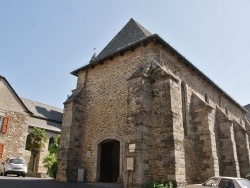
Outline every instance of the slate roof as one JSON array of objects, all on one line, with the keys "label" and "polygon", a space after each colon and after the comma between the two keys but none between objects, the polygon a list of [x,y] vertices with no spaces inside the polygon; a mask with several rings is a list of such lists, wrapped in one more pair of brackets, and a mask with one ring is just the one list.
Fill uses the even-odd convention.
[{"label": "slate roof", "polygon": [[38,117],[39,118],[48,120],[53,121],[58,123],[62,123],[63,111],[62,109],[56,107],[50,106],[45,104],[30,100],[31,99],[22,98],[21,99],[25,105],[33,114],[32,116]]},{"label": "slate roof", "polygon": [[242,110],[246,113],[248,111],[244,108],[229,95],[224,91],[216,84],[201,71],[197,68],[176,50],[157,34],[152,34],[137,22],[131,18],[130,20],[118,33],[108,44],[98,55],[95,59],[91,58],[91,63],[81,67],[71,72],[72,75],[78,76],[78,72],[85,69],[93,67],[98,64],[102,64],[106,60],[114,57],[136,48],[136,47],[152,42],[161,44],[165,47],[171,50],[173,54],[175,54],[179,57],[182,62],[195,71],[202,77],[206,80],[216,88],[224,95],[230,99],[233,102]]},{"label": "slate roof", "polygon": [[131,18],[129,21],[118,33],[108,44],[97,56],[98,57],[94,58],[95,54],[92,57],[89,64],[79,68],[70,73],[77,76],[79,71],[93,65],[98,63],[107,59],[111,56],[115,56],[117,53],[122,52],[131,46],[132,47],[136,46],[135,45],[148,40],[148,38],[152,38],[155,34],[153,35],[146,29],[133,19]]},{"label": "slate roof", "polygon": [[127,46],[143,39],[153,34],[151,34],[151,33],[138,23],[134,20],[131,18],[130,20],[118,33],[107,45],[98,55],[95,60],[96,61],[100,60],[101,59],[106,56],[108,56],[116,51],[121,49]]}]

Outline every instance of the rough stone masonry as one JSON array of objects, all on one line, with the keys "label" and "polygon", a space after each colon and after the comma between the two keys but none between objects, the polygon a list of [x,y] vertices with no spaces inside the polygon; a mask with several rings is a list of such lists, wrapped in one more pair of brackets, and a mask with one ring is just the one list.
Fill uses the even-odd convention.
[{"label": "rough stone masonry", "polygon": [[88,64],[72,72],[72,74],[78,77],[76,89],[72,91],[72,95],[65,102],[60,150],[58,158],[58,168],[57,181],[77,181],[77,169],[84,169],[84,181],[93,182],[109,182],[120,183],[125,187],[143,187],[151,180],[171,180],[179,187],[184,187],[188,183],[196,183],[201,182],[214,175],[235,176],[243,176],[250,169],[249,136],[248,132],[250,125],[245,116],[246,110],[241,106],[186,59],[160,37],[156,34],[152,34],[135,21],[131,19],[100,53],[98,57],[94,55]]}]

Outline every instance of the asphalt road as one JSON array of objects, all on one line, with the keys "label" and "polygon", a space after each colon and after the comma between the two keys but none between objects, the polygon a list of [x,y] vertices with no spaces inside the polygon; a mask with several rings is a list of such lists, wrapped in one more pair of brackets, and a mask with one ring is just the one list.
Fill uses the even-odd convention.
[{"label": "asphalt road", "polygon": [[20,177],[10,176],[4,177],[6,176],[0,176],[0,188],[109,188],[107,187],[114,188],[118,188],[122,186],[118,185],[104,184],[98,183],[94,184],[92,183],[72,182],[58,182],[52,179],[33,178],[29,177],[24,177],[26,178]]}]

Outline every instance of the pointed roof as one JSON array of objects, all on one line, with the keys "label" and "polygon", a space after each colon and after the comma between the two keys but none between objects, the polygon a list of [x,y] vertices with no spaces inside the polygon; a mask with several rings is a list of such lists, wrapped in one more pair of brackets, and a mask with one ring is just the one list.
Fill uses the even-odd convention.
[{"label": "pointed roof", "polygon": [[12,87],[5,77],[0,74],[0,80],[3,79],[3,81],[7,84],[10,89],[14,94],[18,101],[19,103],[20,101],[20,103],[27,113],[31,115],[33,114],[27,107],[23,102],[16,92]]},{"label": "pointed roof", "polygon": [[176,50],[157,34],[152,34],[147,30],[131,18],[130,20],[99,54],[91,63],[77,69],[70,73],[78,77],[78,72],[85,69],[92,68],[99,64],[103,64],[107,59],[113,59],[114,56],[120,55],[128,51],[132,51],[136,48],[142,45],[145,45],[152,42],[155,44],[160,44],[166,48],[172,51],[172,53],[177,55],[181,61],[195,71],[202,77],[210,83],[216,88],[224,95],[226,96],[233,102],[242,110],[246,113],[248,111],[244,108],[231,97],[209,78]]},{"label": "pointed roof", "polygon": [[117,51],[126,47],[151,35],[153,35],[151,33],[133,19],[131,18],[129,21],[118,33],[108,44],[98,55],[95,60],[98,60],[110,55]]}]

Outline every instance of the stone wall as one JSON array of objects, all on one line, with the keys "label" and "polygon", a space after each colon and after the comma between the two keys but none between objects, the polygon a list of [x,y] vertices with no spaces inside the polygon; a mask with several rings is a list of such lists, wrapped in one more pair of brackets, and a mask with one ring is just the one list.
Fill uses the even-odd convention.
[{"label": "stone wall", "polygon": [[27,114],[23,111],[27,110],[17,101],[19,101],[16,96],[16,95],[5,81],[1,78],[0,79],[0,109],[8,111],[13,111]]},{"label": "stone wall", "polygon": [[222,174],[225,176],[241,177],[240,176],[239,167],[235,138],[234,133],[233,122],[229,119],[227,115],[223,113],[220,109],[217,109],[217,118],[216,116],[217,122],[217,148],[219,160],[219,164],[220,174]]},{"label": "stone wall", "polygon": [[4,150],[2,160],[4,160],[9,157],[23,157],[23,153],[25,148],[25,132],[27,132],[28,127],[24,124],[27,118],[27,116],[19,112],[14,112],[10,111],[0,110],[0,115],[9,117],[9,121],[8,126],[6,133],[4,133],[0,132],[0,143],[4,145]]},{"label": "stone wall", "polygon": [[[249,138],[244,130],[250,124],[244,120],[244,111],[206,79],[189,66],[178,56],[169,49],[156,44],[149,44],[107,60],[101,64],[95,65],[79,72],[77,86],[65,104],[61,143],[58,162],[59,168],[57,179],[61,181],[76,181],[78,168],[85,168],[85,181],[100,182],[100,145],[106,141],[115,140],[120,143],[120,161],[118,181],[123,183],[124,187],[143,187],[150,179],[159,179],[174,180],[178,187],[184,187],[186,183],[201,182],[211,176],[232,174],[237,176],[244,173],[249,162]],[[127,170],[127,163],[129,159],[134,159],[134,170]],[[223,164],[231,164],[227,168],[223,168]],[[225,122],[222,114],[226,114],[227,120]],[[132,152],[129,146],[136,146]],[[230,155],[225,159],[225,152]]]},{"label": "stone wall", "polygon": [[245,177],[243,176],[248,172],[250,168],[249,151],[249,139],[245,129],[244,129],[236,122],[234,122],[234,126],[235,134],[234,132],[236,147],[237,151],[237,155],[240,169],[240,173],[241,177]]}]

